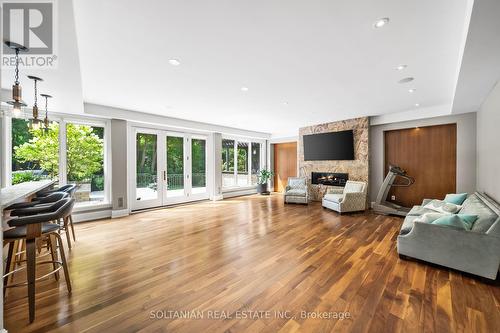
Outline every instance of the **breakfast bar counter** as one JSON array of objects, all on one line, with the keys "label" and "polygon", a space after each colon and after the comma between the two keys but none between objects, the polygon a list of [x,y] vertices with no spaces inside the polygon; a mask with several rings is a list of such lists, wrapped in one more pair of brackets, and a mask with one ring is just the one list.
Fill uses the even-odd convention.
[{"label": "breakfast bar counter", "polygon": [[56,182],[53,180],[43,180],[39,181],[34,181],[26,182],[7,187],[0,190],[0,211],[1,211],[10,205],[17,202],[24,201],[38,192],[54,184]]}]

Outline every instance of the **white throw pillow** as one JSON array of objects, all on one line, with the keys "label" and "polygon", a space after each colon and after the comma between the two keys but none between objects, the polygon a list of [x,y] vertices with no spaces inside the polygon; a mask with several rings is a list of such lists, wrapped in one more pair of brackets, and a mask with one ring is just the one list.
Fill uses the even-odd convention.
[{"label": "white throw pillow", "polygon": [[458,205],[440,200],[432,200],[432,201],[425,205],[424,208],[430,209],[435,211],[439,213],[448,214],[455,214],[459,212],[462,207],[461,205]]},{"label": "white throw pillow", "polygon": [[437,213],[426,213],[414,220],[414,222],[418,222],[431,223],[436,220],[444,216],[449,214]]}]

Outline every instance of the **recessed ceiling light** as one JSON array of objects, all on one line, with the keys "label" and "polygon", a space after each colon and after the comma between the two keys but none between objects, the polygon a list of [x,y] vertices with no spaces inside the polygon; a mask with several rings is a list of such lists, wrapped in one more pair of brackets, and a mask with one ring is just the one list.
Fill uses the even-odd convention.
[{"label": "recessed ceiling light", "polygon": [[399,64],[401,65],[398,65],[395,69],[399,71],[400,71],[406,68],[408,66],[404,64]]},{"label": "recessed ceiling light", "polygon": [[421,105],[419,103],[415,103],[415,107],[419,107]]},{"label": "recessed ceiling light", "polygon": [[404,78],[398,81],[398,83],[402,84],[410,82],[414,80],[414,78],[412,77],[407,77],[405,78]]},{"label": "recessed ceiling light", "polygon": [[380,18],[382,19],[378,19],[373,25],[374,28],[380,28],[384,26],[389,22],[389,18]]},{"label": "recessed ceiling light", "polygon": [[282,103],[284,106],[288,106],[290,104],[286,101]]},{"label": "recessed ceiling light", "polygon": [[412,88],[407,91],[410,93],[412,93],[416,91],[416,89],[414,88]]},{"label": "recessed ceiling light", "polygon": [[168,61],[171,65],[175,66],[179,66],[180,65],[180,61],[176,59],[171,59]]},{"label": "recessed ceiling light", "polygon": [[241,91],[244,91],[245,92],[249,90],[248,87],[243,86],[242,88],[241,86]]}]

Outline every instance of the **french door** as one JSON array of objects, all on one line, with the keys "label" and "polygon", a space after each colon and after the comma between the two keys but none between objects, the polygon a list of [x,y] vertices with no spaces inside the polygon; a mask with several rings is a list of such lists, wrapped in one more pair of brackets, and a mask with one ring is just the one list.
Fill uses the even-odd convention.
[{"label": "french door", "polygon": [[207,180],[207,140],[205,136],[179,132],[140,128],[134,128],[135,154],[134,170],[135,178],[132,188],[133,199],[131,205],[132,210],[142,209],[197,200],[208,199]]}]

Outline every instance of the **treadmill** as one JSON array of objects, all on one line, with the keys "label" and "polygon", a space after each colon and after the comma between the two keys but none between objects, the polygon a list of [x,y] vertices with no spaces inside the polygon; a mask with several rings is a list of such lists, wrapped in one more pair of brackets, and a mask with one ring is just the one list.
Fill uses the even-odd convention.
[{"label": "treadmill", "polygon": [[[372,205],[373,210],[377,213],[385,215],[391,215],[406,216],[411,208],[404,207],[391,202],[387,201],[387,197],[392,186],[393,187],[409,187],[415,182],[414,178],[407,175],[406,171],[397,166],[390,166],[389,171],[378,193],[376,200]],[[405,183],[399,184],[394,184],[394,180],[398,177],[405,180]]]}]

